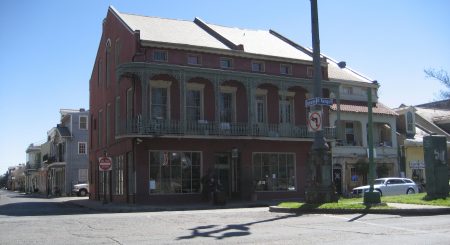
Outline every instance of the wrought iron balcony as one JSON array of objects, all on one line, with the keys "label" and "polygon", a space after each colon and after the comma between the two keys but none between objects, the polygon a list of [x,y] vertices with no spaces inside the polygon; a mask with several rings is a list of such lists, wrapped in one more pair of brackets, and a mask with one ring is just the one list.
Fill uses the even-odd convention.
[{"label": "wrought iron balcony", "polygon": [[[210,122],[201,120],[193,122],[194,121],[155,120],[150,120],[144,121],[138,117],[123,123],[117,135],[123,137],[136,136],[226,136],[230,136],[237,137],[241,136],[254,137],[264,137],[277,138],[281,137],[286,138],[313,138],[314,134],[308,131],[306,126],[293,125],[289,124],[268,124],[254,123],[256,124],[242,123]],[[324,136],[327,138],[335,138],[335,127],[324,127]]]}]

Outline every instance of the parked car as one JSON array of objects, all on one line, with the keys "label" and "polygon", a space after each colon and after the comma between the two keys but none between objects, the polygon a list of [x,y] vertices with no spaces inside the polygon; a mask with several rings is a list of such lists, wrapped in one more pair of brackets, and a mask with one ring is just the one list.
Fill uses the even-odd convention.
[{"label": "parked car", "polygon": [[79,196],[86,196],[89,192],[89,185],[88,183],[85,183],[81,184],[76,184],[73,186],[72,193],[73,193]]},{"label": "parked car", "polygon": [[[393,177],[386,178],[379,178],[374,181],[374,190],[378,192],[383,196],[391,195],[412,194],[420,192],[419,191],[418,187],[412,179]],[[364,193],[369,191],[370,185],[362,186],[353,189],[352,191],[353,195],[359,196],[364,194]]]}]

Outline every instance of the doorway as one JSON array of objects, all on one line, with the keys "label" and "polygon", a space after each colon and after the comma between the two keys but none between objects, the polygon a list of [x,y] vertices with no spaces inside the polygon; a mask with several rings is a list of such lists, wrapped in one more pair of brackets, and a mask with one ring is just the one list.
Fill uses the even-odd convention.
[{"label": "doorway", "polygon": [[214,171],[217,178],[220,190],[226,193],[227,197],[235,197],[239,196],[239,180],[238,157],[232,157],[230,153],[215,153],[215,158]]},{"label": "doorway", "polygon": [[336,193],[340,195],[342,194],[342,167],[339,165],[334,165],[333,170],[333,182],[335,186]]}]

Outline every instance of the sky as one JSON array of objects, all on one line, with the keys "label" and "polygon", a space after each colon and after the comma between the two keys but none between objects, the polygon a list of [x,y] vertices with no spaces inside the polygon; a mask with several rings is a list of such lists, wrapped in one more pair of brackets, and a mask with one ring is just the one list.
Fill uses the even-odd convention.
[{"label": "sky", "polygon": [[[102,20],[106,17],[108,6],[112,5],[120,12],[174,19],[191,20],[197,17],[208,23],[248,29],[268,30],[272,29],[305,47],[311,47],[310,0],[232,0],[222,1],[200,0],[124,0],[120,1],[86,0],[0,0],[0,117],[0,174],[5,173],[8,167],[26,162],[26,149],[30,143],[42,143],[46,141],[47,132],[60,121],[59,109],[89,109],[89,89],[88,85],[101,35]],[[402,104],[415,105],[438,100],[439,90],[444,89],[443,85],[437,81],[425,77],[423,69],[434,68],[450,71],[450,1],[444,0],[338,0],[318,0],[320,43],[322,53],[338,61],[346,61],[347,66],[380,83],[379,100],[393,109]]]}]

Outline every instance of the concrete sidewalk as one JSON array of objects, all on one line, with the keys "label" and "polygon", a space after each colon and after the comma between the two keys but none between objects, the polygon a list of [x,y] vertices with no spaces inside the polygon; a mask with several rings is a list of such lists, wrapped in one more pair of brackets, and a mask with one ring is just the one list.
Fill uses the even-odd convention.
[{"label": "concrete sidewalk", "polygon": [[284,208],[276,206],[270,206],[269,209],[270,212],[284,213],[290,213],[303,214],[310,213],[333,214],[386,214],[410,216],[431,215],[437,215],[450,214],[450,207],[443,206],[423,205],[412,204],[392,203],[385,203],[390,208],[382,209],[370,209],[370,208],[362,210],[360,209],[315,209],[311,210],[305,209],[300,209]]},{"label": "concrete sidewalk", "polygon": [[100,212],[122,213],[127,212],[146,212],[169,211],[203,210],[220,209],[245,208],[262,207],[267,207],[271,206],[276,205],[281,202],[280,200],[274,201],[229,201],[223,205],[215,205],[209,202],[195,203],[185,204],[153,205],[137,204],[115,203],[107,203],[105,204],[101,201],[91,200],[87,198],[65,198],[68,200],[63,200],[64,203],[68,205],[72,205],[86,208]]},{"label": "concrete sidewalk", "polygon": [[56,199],[61,199],[61,201],[68,205],[72,205],[90,209],[99,212],[117,213],[132,212],[147,212],[170,211],[202,210],[221,209],[243,208],[262,207],[268,207],[270,212],[291,213],[295,213],[300,214],[305,213],[328,213],[333,214],[356,213],[390,214],[407,215],[429,215],[450,214],[450,207],[446,207],[426,205],[403,204],[397,203],[386,203],[391,208],[387,209],[368,209],[364,210],[346,209],[322,209],[306,210],[283,208],[277,207],[278,204],[283,201],[295,201],[293,200],[256,201],[230,201],[223,205],[216,205],[207,202],[199,203],[174,205],[149,205],[137,204],[115,203],[109,203],[103,204],[102,201],[90,200],[86,197],[64,197]]}]

